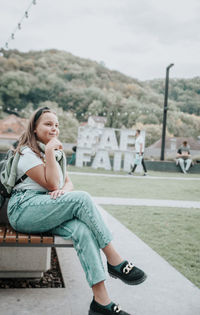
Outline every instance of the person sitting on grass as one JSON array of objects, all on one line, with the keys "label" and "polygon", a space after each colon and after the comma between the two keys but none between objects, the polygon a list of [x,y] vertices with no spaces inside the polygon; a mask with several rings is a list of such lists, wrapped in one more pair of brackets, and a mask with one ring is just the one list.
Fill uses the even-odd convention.
[{"label": "person sitting on grass", "polygon": [[16,151],[20,156],[17,166],[17,176],[16,180],[24,174],[29,175],[24,181],[14,186],[11,197],[8,204],[8,216],[10,224],[16,231],[24,233],[37,233],[49,231],[66,239],[72,239],[80,261],[84,271],[89,285],[92,289],[93,295],[93,299],[89,308],[89,315],[111,314],[128,315],[128,313],[124,311],[115,303],[111,301],[105,286],[105,282],[106,276],[100,253],[101,248],[107,259],[107,264],[108,272],[112,277],[120,279],[127,284],[134,285],[142,283],[146,278],[146,273],[121,257],[112,244],[112,236],[108,228],[104,222],[95,204],[88,193],[83,191],[75,191],[72,183],[66,171],[66,159],[63,150],[62,143],[58,140],[59,132],[59,124],[55,112],[46,107],[35,110],[30,120],[26,130],[19,140]]}]

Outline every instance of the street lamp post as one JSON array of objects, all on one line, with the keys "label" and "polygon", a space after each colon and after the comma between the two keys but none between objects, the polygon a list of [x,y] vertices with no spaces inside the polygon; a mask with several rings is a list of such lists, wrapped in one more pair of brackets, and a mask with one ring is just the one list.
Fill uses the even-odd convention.
[{"label": "street lamp post", "polygon": [[166,69],[166,73],[165,88],[164,106],[163,117],[163,122],[162,137],[161,154],[160,160],[164,160],[165,143],[166,127],[167,116],[168,104],[168,91],[169,75],[169,71],[172,66],[174,66],[174,64],[170,64]]}]

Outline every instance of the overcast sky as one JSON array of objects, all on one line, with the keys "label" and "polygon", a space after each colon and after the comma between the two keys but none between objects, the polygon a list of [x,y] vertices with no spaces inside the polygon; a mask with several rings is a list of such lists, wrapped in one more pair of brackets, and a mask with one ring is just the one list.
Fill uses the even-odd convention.
[{"label": "overcast sky", "polygon": [[[200,0],[70,0],[36,0],[36,5],[31,6],[29,17],[22,22],[22,29],[16,32],[15,40],[10,41],[9,48],[22,51],[39,50],[54,48],[67,51],[77,56],[94,60],[99,62],[103,61],[109,69],[117,70],[140,80],[145,80],[165,77],[166,66],[172,63],[176,64],[170,71],[170,77],[189,78],[200,75]],[[31,0],[0,0],[0,47],[5,46],[5,43],[21,19]]]}]

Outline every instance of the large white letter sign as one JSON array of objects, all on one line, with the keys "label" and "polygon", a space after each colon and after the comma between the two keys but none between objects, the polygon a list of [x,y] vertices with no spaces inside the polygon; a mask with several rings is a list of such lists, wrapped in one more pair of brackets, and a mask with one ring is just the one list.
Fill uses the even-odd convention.
[{"label": "large white letter sign", "polygon": [[134,156],[133,152],[131,152],[127,151],[126,153],[125,151],[124,157],[124,161],[123,170],[127,172],[129,172],[131,168],[131,165],[135,164],[134,163]]},{"label": "large white letter sign", "polygon": [[122,152],[123,151],[115,151],[114,153],[113,168],[114,171],[120,171],[121,169]]},{"label": "large white letter sign", "polygon": [[108,128],[109,129],[104,129],[101,138],[99,146],[100,149],[114,150],[118,150],[118,145],[114,129]]},{"label": "large white letter sign", "polygon": [[86,165],[86,163],[91,161],[91,157],[92,151],[90,148],[84,148],[78,147],[76,153],[76,166],[78,167],[82,167],[85,162]]},{"label": "large white letter sign", "polygon": [[120,141],[120,150],[125,151],[130,150],[129,145],[134,145],[135,143],[135,132],[136,131],[132,130],[124,129],[126,130],[121,130]]},{"label": "large white letter sign", "polygon": [[99,135],[98,129],[96,128],[89,128],[79,127],[78,138],[77,140],[78,146],[79,147],[91,148],[95,146],[98,141]]},{"label": "large white letter sign", "polygon": [[111,170],[111,166],[108,152],[104,150],[101,150],[97,151],[97,152],[92,164],[92,168],[96,168],[95,169],[99,168],[103,168],[107,170]]},{"label": "large white letter sign", "polygon": [[[122,162],[123,159],[123,167],[124,171],[130,171],[131,165],[135,164],[134,163],[135,143],[136,131],[131,129],[96,128],[87,126],[80,126],[79,129],[77,143],[76,162],[76,166],[81,167],[91,161],[91,157],[95,157],[92,163],[92,168],[103,168],[109,170],[111,169],[111,163],[110,159],[113,155],[113,169],[116,171],[120,171]],[[145,132],[141,130],[141,136],[145,138]],[[137,170],[141,168],[142,167],[138,166]]]}]

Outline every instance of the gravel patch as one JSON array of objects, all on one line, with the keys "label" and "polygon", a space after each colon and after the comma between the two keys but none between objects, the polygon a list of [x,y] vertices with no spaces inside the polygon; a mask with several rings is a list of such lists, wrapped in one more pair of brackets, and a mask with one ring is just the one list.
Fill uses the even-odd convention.
[{"label": "gravel patch", "polygon": [[51,255],[51,269],[44,273],[43,277],[39,279],[31,279],[5,278],[1,278],[0,281],[0,289],[21,288],[64,288],[64,283],[62,277],[62,276],[59,265],[58,259],[55,248],[52,248]]}]

